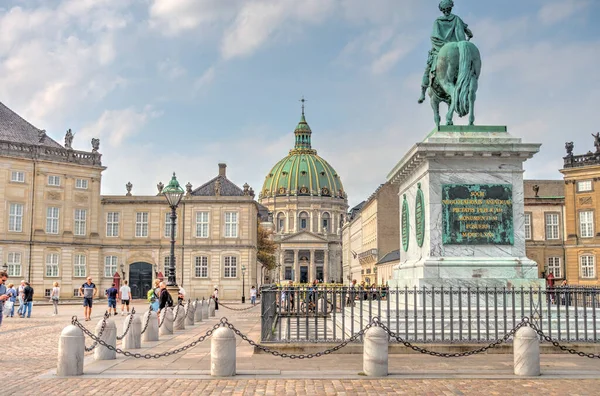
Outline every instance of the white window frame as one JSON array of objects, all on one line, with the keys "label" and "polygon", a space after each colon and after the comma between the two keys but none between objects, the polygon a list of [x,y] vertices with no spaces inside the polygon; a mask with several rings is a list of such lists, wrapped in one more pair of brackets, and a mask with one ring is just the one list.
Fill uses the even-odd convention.
[{"label": "white window frame", "polygon": [[73,231],[74,235],[79,236],[86,236],[87,210],[85,209],[74,209],[74,227]]},{"label": "white window frame", "polygon": [[24,205],[20,203],[11,203],[9,207],[9,211],[8,232],[21,232],[24,230],[22,229],[23,219]]},{"label": "white window frame", "polygon": [[20,252],[8,252],[7,262],[8,268],[7,272],[9,277],[20,277],[22,268],[21,260],[22,256]]},{"label": "white window frame", "polygon": [[596,278],[595,261],[595,256],[591,255],[583,255],[579,257],[580,277],[582,279],[592,279]]},{"label": "white window frame", "polygon": [[73,277],[76,278],[84,278],[87,276],[87,272],[86,265],[87,259],[85,255],[83,254],[76,254],[74,257],[74,266]]},{"label": "white window frame", "polygon": [[225,238],[238,238],[238,212],[228,211],[224,215],[225,223],[224,224],[225,228],[224,233]]},{"label": "white window frame", "polygon": [[120,212],[107,212],[106,221],[106,237],[119,237],[120,216]]},{"label": "white window frame", "polygon": [[[560,217],[558,213],[545,213],[545,232],[546,240],[556,240],[560,239]],[[549,221],[550,218],[553,221]],[[555,218],[556,222],[553,222]]]},{"label": "white window frame", "polygon": [[[321,230],[319,230],[317,231],[320,232],[324,229],[325,229],[327,233],[333,232],[330,230],[332,221],[332,216],[329,212],[325,212],[322,214],[321,221]],[[327,222],[327,225],[325,225],[325,222]],[[327,217],[325,216],[326,214],[327,216]]]},{"label": "white window frame", "polygon": [[10,181],[16,183],[25,183],[25,172],[21,171],[11,171],[11,177]]},{"label": "white window frame", "polygon": [[59,269],[59,254],[57,253],[50,253],[46,254],[46,263],[45,276],[54,278],[59,277],[60,272]]},{"label": "white window frame", "polygon": [[208,211],[197,211],[196,214],[196,238],[209,238],[210,222],[210,215]]},{"label": "white window frame", "polygon": [[135,236],[138,237],[148,237],[149,221],[148,223],[149,217],[149,213],[147,212],[136,212],[136,217]]},{"label": "white window frame", "polygon": [[60,207],[47,207],[46,228],[46,234],[59,234],[60,211]]},{"label": "white window frame", "polygon": [[224,268],[223,277],[226,278],[230,279],[237,278],[237,256],[225,256],[224,259]]},{"label": "white window frame", "polygon": [[103,273],[105,278],[113,278],[114,274],[117,272],[118,262],[118,257],[116,256],[111,255],[109,256],[105,256],[104,269]]},{"label": "white window frame", "polygon": [[[170,238],[171,236],[171,212],[166,212],[165,215],[165,224],[164,237]],[[177,224],[176,222],[175,233],[175,238],[177,238]]]},{"label": "white window frame", "polygon": [[559,257],[548,257],[547,260],[547,270],[548,274],[552,273],[555,279],[559,279],[563,277],[562,274],[562,269],[561,258]]},{"label": "white window frame", "polygon": [[532,238],[532,226],[531,222],[532,218],[532,214],[530,213],[525,213],[524,222],[524,226],[525,240],[531,240]]},{"label": "white window frame", "polygon": [[589,192],[593,191],[593,187],[592,180],[583,180],[581,181],[577,181],[577,192]]},{"label": "white window frame", "polygon": [[[170,255],[166,255],[168,256],[165,256],[163,262],[164,266],[163,271],[163,276],[166,278],[168,278],[170,262]],[[174,265],[176,269],[177,267],[177,258],[175,254],[174,259]]]},{"label": "white window frame", "polygon": [[194,273],[196,278],[208,278],[209,271],[208,270],[208,257],[206,256],[196,256],[195,258]]},{"label": "white window frame", "polygon": [[588,210],[584,211],[579,211],[579,218],[580,238],[590,238],[594,237],[594,210]]},{"label": "white window frame", "polygon": [[48,178],[48,186],[54,186],[59,187],[61,184],[61,177],[56,175],[49,175]]},{"label": "white window frame", "polygon": [[75,188],[78,189],[83,189],[87,190],[88,188],[88,184],[89,184],[87,179],[78,179],[80,178],[76,179]]}]

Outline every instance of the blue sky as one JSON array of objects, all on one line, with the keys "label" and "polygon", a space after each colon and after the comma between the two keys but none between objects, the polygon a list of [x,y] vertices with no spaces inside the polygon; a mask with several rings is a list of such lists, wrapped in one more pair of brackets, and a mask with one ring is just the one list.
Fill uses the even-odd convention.
[{"label": "blue sky", "polygon": [[[75,132],[74,148],[89,151],[91,137],[100,137],[104,165],[103,194],[123,194],[128,180],[134,184],[133,194],[154,194],[157,181],[166,182],[174,170],[181,182],[198,186],[217,174],[217,162],[227,162],[229,178],[240,186],[247,181],[258,193],[269,170],[293,145],[293,131],[300,115],[300,96],[307,97],[306,117],[313,131],[313,147],[339,172],[352,206],[369,196],[408,149],[434,128],[429,104],[417,105],[420,80],[430,45],[429,36],[434,19],[439,15],[437,0],[3,0],[0,6],[0,100],[61,143],[68,127]],[[596,0],[549,0],[507,1],[455,0],[455,12],[471,27],[482,55],[483,67],[478,94],[477,125],[508,125],[510,132],[528,142],[543,143],[540,153],[526,164],[526,178],[559,178],[565,140],[574,141],[576,154],[594,149],[591,133],[598,131],[596,116],[600,91],[600,26],[600,2]]]}]

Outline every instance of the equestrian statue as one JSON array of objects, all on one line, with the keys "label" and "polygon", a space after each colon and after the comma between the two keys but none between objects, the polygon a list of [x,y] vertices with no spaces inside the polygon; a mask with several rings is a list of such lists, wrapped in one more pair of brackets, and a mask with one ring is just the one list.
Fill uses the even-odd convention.
[{"label": "equestrian statue", "polygon": [[439,9],[444,15],[435,20],[431,37],[432,48],[429,52],[427,63],[422,82],[422,92],[418,102],[423,103],[428,89],[435,122],[439,128],[440,122],[439,106],[442,101],[448,104],[448,111],[446,117],[446,125],[453,125],[453,113],[455,112],[461,117],[469,115],[469,125],[474,125],[474,107],[481,68],[481,62],[479,50],[470,40],[474,35],[458,15],[451,14],[454,4],[453,0],[442,0],[439,5]]}]

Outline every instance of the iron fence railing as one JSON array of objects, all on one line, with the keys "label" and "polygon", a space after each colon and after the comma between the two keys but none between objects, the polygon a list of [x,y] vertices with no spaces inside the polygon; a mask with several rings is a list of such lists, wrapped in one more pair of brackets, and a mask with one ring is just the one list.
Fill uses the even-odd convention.
[{"label": "iron fence railing", "polygon": [[469,342],[486,342],[500,338],[520,322],[523,317],[527,317],[549,336],[561,341],[597,342],[600,337],[600,324],[597,317],[600,312],[600,288],[578,287],[559,287],[546,289],[532,288],[397,288],[379,287],[367,289],[329,286],[325,288],[306,286],[279,287],[275,286],[266,286],[261,289],[262,329],[262,342],[336,342],[346,340],[376,317],[394,332],[411,342],[431,342],[446,343]]}]

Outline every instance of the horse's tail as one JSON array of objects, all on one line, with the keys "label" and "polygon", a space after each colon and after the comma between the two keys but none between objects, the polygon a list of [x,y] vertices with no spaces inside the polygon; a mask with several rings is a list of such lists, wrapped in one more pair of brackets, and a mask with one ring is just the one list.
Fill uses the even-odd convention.
[{"label": "horse's tail", "polygon": [[461,41],[457,43],[459,54],[459,69],[457,82],[452,97],[452,102],[455,106],[455,111],[462,117],[470,113],[470,103],[471,85],[472,79],[478,79],[477,72],[474,60],[477,56],[475,48],[473,44],[467,41]]}]

